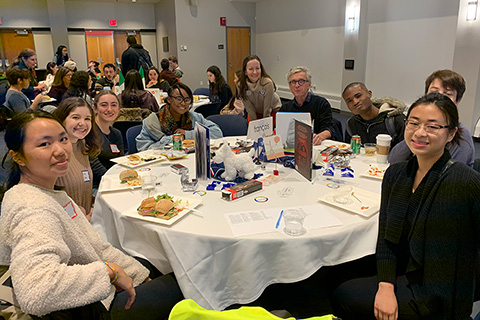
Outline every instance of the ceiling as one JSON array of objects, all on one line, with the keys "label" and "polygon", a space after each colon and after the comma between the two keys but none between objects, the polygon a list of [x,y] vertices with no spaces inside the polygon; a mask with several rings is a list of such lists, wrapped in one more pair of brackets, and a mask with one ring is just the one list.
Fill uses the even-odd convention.
[{"label": "ceiling", "polygon": [[[90,1],[97,2],[117,3],[132,3],[132,0],[92,0]],[[163,1],[161,0],[136,0],[136,3],[143,4],[153,4]],[[232,2],[257,2],[261,0],[259,0],[229,0]],[[71,1],[83,2],[86,0],[68,0]]]}]

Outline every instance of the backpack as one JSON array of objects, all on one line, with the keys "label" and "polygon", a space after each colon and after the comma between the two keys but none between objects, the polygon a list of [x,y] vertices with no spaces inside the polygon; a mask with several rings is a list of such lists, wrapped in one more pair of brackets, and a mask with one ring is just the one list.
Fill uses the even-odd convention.
[{"label": "backpack", "polygon": [[138,58],[138,63],[137,65],[138,69],[137,69],[139,72],[141,67],[143,69],[145,78],[149,77],[148,76],[147,71],[148,73],[148,69],[152,66],[149,62],[146,61],[150,59],[145,59],[143,55],[139,53],[136,49],[132,48],[130,48],[134,51]]}]

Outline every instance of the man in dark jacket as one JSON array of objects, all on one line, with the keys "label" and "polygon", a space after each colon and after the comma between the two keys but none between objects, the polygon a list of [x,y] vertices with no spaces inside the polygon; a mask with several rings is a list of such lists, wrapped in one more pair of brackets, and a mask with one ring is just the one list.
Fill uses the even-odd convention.
[{"label": "man in dark jacket", "polygon": [[141,66],[143,67],[145,75],[149,69],[153,64],[150,56],[147,50],[144,49],[142,45],[138,44],[137,43],[135,36],[127,36],[127,42],[130,46],[122,53],[121,66],[121,70],[124,77],[130,69],[135,69],[139,71]]},{"label": "man in dark jacket", "polygon": [[347,122],[345,138],[348,143],[353,135],[359,135],[361,138],[361,143],[376,143],[376,136],[379,134],[387,134],[392,137],[391,148],[403,140],[404,125],[405,117],[403,113],[405,106],[403,102],[390,98],[375,99],[371,100],[372,93],[362,82],[355,82],[348,85],[343,91],[342,96],[349,109],[354,115]]}]

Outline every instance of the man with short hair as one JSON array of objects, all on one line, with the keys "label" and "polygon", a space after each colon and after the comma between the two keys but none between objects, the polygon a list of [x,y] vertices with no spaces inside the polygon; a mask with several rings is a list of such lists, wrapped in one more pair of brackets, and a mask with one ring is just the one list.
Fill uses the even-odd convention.
[{"label": "man with short hair", "polygon": [[179,80],[183,75],[184,73],[180,68],[178,64],[178,60],[176,56],[170,56],[168,60],[169,60],[170,67],[172,71]]},{"label": "man with short hair", "polygon": [[[294,96],[292,100],[283,104],[279,111],[280,112],[306,112],[310,113],[313,124],[314,137],[313,142],[314,145],[319,145],[323,140],[328,139],[334,136],[334,132],[332,118],[332,113],[330,104],[325,98],[315,95],[310,91],[311,85],[311,74],[308,68],[302,66],[298,66],[290,69],[286,76],[289,84],[289,88]],[[292,137],[289,133],[287,140]]]},{"label": "man with short hair", "polygon": [[342,96],[349,109],[354,115],[347,122],[345,139],[348,143],[353,135],[359,135],[361,139],[361,143],[376,143],[376,136],[379,134],[387,134],[392,137],[391,148],[402,141],[404,136],[405,118],[403,112],[405,108],[405,104],[395,99],[391,98],[371,99],[373,93],[361,82],[353,82],[346,86],[342,94]]},{"label": "man with short hair", "polygon": [[[458,106],[466,89],[466,84],[464,78],[459,74],[452,70],[446,70],[438,70],[432,73],[425,81],[425,94],[437,92],[447,96]],[[447,144],[449,152],[452,158],[469,166],[472,167],[475,159],[475,148],[471,134],[467,128],[460,122],[457,134],[461,134],[462,138],[459,145]],[[407,160],[413,155],[405,142],[403,141],[390,151],[388,158],[389,163],[394,163]]]},{"label": "man with short hair", "polygon": [[106,63],[103,68],[104,76],[97,80],[95,84],[95,90],[98,91],[102,90],[106,87],[108,87],[113,90],[114,86],[117,85],[118,81],[116,78],[116,66],[111,63]]},{"label": "man with short hair", "polygon": [[160,77],[169,83],[170,85],[171,86],[176,83],[178,82],[178,80],[175,74],[170,70],[169,69],[170,64],[168,59],[165,58],[161,60],[160,67],[161,65],[162,70],[160,73]]},{"label": "man with short hair", "polygon": [[131,35],[127,37],[127,42],[130,46],[122,53],[121,64],[121,70],[124,77],[126,77],[127,72],[132,69],[139,71],[142,66],[145,75],[147,76],[148,69],[153,65],[151,58],[148,51],[144,49],[142,45],[138,44],[135,36]]}]

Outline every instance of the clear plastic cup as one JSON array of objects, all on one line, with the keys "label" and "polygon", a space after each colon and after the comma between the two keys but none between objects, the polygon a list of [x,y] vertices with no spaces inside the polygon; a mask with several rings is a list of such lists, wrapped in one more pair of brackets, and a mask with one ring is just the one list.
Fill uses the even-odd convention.
[{"label": "clear plastic cup", "polygon": [[284,225],[285,223],[284,232],[288,235],[295,236],[299,236],[305,234],[307,230],[303,226],[304,221],[306,217],[306,215],[304,211],[300,209],[287,209],[283,211]]}]

